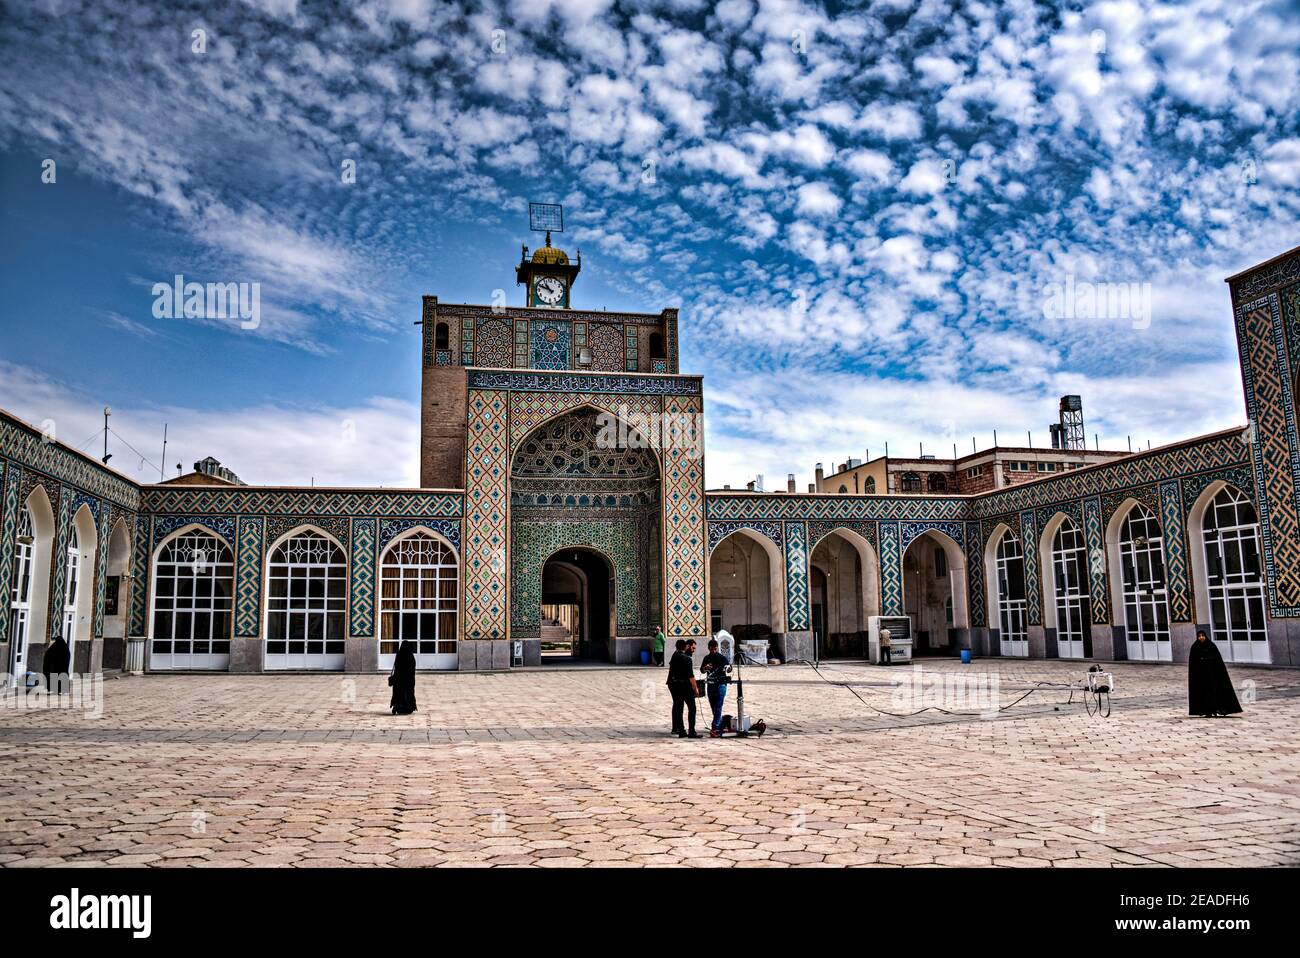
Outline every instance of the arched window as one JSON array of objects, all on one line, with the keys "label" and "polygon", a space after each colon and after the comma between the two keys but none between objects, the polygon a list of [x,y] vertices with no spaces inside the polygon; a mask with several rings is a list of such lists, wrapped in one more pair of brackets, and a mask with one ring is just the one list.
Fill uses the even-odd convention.
[{"label": "arched window", "polygon": [[32,587],[32,574],[34,559],[34,521],[29,507],[24,505],[20,512],[11,588],[10,663],[9,671],[15,682],[26,673],[26,651],[31,615]]},{"label": "arched window", "polygon": [[838,491],[841,494],[845,494],[848,492],[846,484],[841,484]]},{"label": "arched window", "polygon": [[666,358],[666,353],[664,347],[664,338],[662,334],[658,332],[652,332],[649,338],[650,358],[655,359],[661,359]]},{"label": "arched window", "polygon": [[910,493],[913,492],[918,493],[922,491],[922,487],[921,480],[918,474],[914,472],[908,472],[901,475],[901,491]]},{"label": "arched window", "polygon": [[943,493],[948,491],[948,484],[947,475],[940,473],[929,473],[929,490],[933,493]]},{"label": "arched window", "polygon": [[344,665],[347,595],[347,568],[343,552],[333,541],[315,532],[306,531],[295,534],[272,551],[269,566],[266,669],[342,669]]},{"label": "arched window", "polygon": [[458,571],[456,557],[450,548],[440,540],[421,531],[396,542],[385,555],[382,567],[381,599],[380,667],[390,668],[399,643],[406,638],[415,643],[417,668],[456,669],[457,662]]},{"label": "arched window", "polygon": [[1164,564],[1162,532],[1157,519],[1151,511],[1139,504],[1134,506],[1124,520],[1119,541],[1127,643],[1130,659],[1171,660],[1168,606]]},{"label": "arched window", "polygon": [[449,328],[447,323],[443,322],[437,322],[435,329],[435,349],[449,349]]},{"label": "arched window", "polygon": [[1214,498],[1205,512],[1202,524],[1213,640],[1221,644],[1226,658],[1232,661],[1268,661],[1265,592],[1262,568],[1258,517],[1252,504],[1240,491],[1226,485]]},{"label": "arched window", "polygon": [[1058,528],[1052,540],[1051,560],[1055,597],[1058,655],[1062,658],[1082,658],[1091,655],[1090,628],[1090,597],[1086,561],[1086,546],[1081,530],[1067,517]]},{"label": "arched window", "polygon": [[211,534],[195,531],[170,540],[161,550],[155,563],[154,604],[152,626],[150,669],[224,669],[228,667],[232,629],[233,557],[229,546]]},{"label": "arched window", "polygon": [[876,492],[876,482],[874,477],[866,477],[864,484],[864,493],[873,494]]},{"label": "arched window", "polygon": [[62,637],[71,645],[76,636],[77,608],[80,595],[80,576],[81,558],[78,534],[75,523],[70,527],[67,551],[65,582],[65,590],[62,623]]},{"label": "arched window", "polygon": [[1004,655],[1027,656],[1027,609],[1023,553],[1020,540],[1009,528],[999,542],[996,553],[996,577],[1001,649]]}]

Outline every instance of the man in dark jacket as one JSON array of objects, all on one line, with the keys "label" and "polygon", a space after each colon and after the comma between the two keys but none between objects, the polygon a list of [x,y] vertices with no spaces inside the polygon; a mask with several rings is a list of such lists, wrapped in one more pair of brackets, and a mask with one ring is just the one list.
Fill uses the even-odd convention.
[{"label": "man in dark jacket", "polygon": [[[676,650],[670,661],[667,682],[672,698],[672,732],[679,737],[702,738],[695,730],[695,721],[696,711],[695,700],[698,694],[698,687],[694,672],[693,654],[695,650],[695,642],[686,640],[677,640]],[[683,707],[688,711],[689,733],[683,726]]]}]

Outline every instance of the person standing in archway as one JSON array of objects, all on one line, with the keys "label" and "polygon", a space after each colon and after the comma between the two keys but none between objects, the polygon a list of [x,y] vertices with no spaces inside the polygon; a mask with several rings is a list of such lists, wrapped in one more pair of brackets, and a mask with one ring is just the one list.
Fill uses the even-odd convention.
[{"label": "person standing in archway", "polygon": [[652,644],[653,652],[653,661],[656,666],[662,666],[664,663],[664,652],[666,639],[661,625],[657,625]]},{"label": "person standing in archway", "polygon": [[1189,652],[1188,683],[1189,714],[1208,717],[1235,714],[1242,711],[1220,652],[1204,629],[1198,629],[1196,639]]}]

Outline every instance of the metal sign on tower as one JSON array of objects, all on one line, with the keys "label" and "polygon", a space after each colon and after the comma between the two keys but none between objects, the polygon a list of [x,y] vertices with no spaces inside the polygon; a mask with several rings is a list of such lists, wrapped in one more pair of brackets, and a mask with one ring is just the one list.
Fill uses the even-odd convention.
[{"label": "metal sign on tower", "polygon": [[530,229],[534,231],[547,232],[563,232],[563,205],[529,202]]}]

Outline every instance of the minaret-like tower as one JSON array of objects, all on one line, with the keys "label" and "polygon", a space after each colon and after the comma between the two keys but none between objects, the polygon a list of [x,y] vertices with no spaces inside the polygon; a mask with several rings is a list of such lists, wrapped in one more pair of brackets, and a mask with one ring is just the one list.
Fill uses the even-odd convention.
[{"label": "minaret-like tower", "polygon": [[517,282],[526,288],[525,306],[537,308],[566,309],[571,307],[571,288],[581,268],[581,255],[579,250],[575,263],[571,263],[566,251],[552,246],[551,233],[546,230],[545,245],[534,252],[530,259],[526,245],[522,249],[521,261],[517,267]]}]

